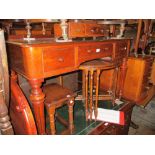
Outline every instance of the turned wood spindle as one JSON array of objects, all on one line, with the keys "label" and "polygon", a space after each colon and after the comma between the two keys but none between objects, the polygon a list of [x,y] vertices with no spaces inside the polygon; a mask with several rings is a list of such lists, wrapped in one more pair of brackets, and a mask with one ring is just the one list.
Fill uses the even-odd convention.
[{"label": "turned wood spindle", "polygon": [[86,121],[88,121],[88,70],[84,70],[86,71],[83,71],[85,76],[85,81],[82,82],[85,83],[85,91],[84,89],[85,93],[85,107],[86,117]]},{"label": "turned wood spindle", "polygon": [[94,112],[95,116],[95,121],[97,119],[98,111],[98,101],[99,87],[99,79],[100,73],[100,69],[98,69],[96,73],[96,98],[94,111],[95,113]]},{"label": "turned wood spindle", "polygon": [[72,135],[74,127],[73,120],[73,111],[74,99],[70,99],[72,100],[69,100],[68,105],[69,119],[69,126],[70,132]]},{"label": "turned wood spindle", "polygon": [[38,132],[40,134],[45,134],[45,125],[44,110],[44,100],[45,96],[41,88],[41,87],[43,80],[44,79],[39,79],[41,80],[29,80],[29,82],[31,86],[31,90],[30,99],[32,103],[33,107],[33,109],[34,113],[37,126]]},{"label": "turned wood spindle", "polygon": [[50,124],[51,134],[54,135],[55,135],[56,131],[55,126],[55,115],[54,117],[55,111],[55,107],[46,108],[48,109],[49,119],[50,117],[49,121],[50,119]]},{"label": "turned wood spindle", "polygon": [[120,81],[120,86],[119,95],[119,99],[121,99],[123,94],[124,84],[126,74],[127,68],[127,58],[123,58],[123,62],[120,68],[121,72]]},{"label": "turned wood spindle", "polygon": [[90,70],[90,90],[89,88],[90,94],[90,109],[89,107],[90,113],[90,120],[92,120],[92,116],[93,106],[93,76],[94,70]]}]

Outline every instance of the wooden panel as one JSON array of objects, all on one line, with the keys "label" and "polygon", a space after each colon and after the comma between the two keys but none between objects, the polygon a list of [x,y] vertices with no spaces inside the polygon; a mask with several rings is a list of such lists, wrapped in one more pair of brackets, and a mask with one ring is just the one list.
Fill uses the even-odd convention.
[{"label": "wooden panel", "polygon": [[152,58],[147,57],[147,56],[143,58],[140,55],[138,58],[134,58],[134,57],[129,58],[128,63],[128,68],[126,77],[125,81],[124,90],[123,96],[127,98],[136,102],[138,102],[144,100],[148,95],[149,85],[150,69],[152,65]]},{"label": "wooden panel", "polygon": [[143,61],[136,59],[129,58],[128,61],[128,68],[126,77],[124,87],[124,92],[123,90],[124,97],[128,98],[129,99],[137,101],[140,96],[140,92],[141,84],[143,80],[144,65],[144,61]]},{"label": "wooden panel", "polygon": [[106,90],[110,90],[112,87],[113,82],[113,78],[114,70],[113,69],[111,70],[107,70],[102,72],[100,76],[100,90],[104,90],[105,91]]},{"label": "wooden panel", "polygon": [[11,64],[12,69],[17,70],[23,74],[25,73],[25,70],[23,62],[24,61],[23,58],[23,52],[21,47],[16,45],[11,45],[10,43],[7,47],[7,51],[9,62],[10,66]]},{"label": "wooden panel", "polygon": [[70,22],[69,25],[69,32],[68,36],[69,34],[69,38],[80,37],[84,37],[85,35],[85,24],[83,23],[76,23]]},{"label": "wooden panel", "polygon": [[54,35],[56,38],[61,37],[62,37],[62,31],[60,25],[61,24],[54,24]]}]

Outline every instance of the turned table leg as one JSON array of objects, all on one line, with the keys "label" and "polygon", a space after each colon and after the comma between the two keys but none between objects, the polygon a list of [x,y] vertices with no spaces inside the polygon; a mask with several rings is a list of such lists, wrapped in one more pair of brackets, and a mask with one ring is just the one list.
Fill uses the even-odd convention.
[{"label": "turned table leg", "polygon": [[83,82],[85,86],[85,91],[84,89],[85,93],[85,109],[86,121],[88,121],[88,71],[87,70],[82,72],[86,72],[84,73],[85,77],[85,80]]},{"label": "turned table leg", "polygon": [[90,90],[89,88],[90,94],[90,109],[89,107],[90,113],[90,120],[92,120],[93,104],[93,75],[94,71],[92,69],[90,72]]},{"label": "turned table leg", "polygon": [[35,118],[38,131],[39,134],[45,134],[45,124],[44,109],[44,100],[45,96],[41,88],[41,87],[43,80],[44,79],[39,79],[41,80],[29,80],[29,82],[31,86],[31,90],[30,99],[32,103],[34,115],[35,115]]},{"label": "turned table leg", "polygon": [[123,62],[120,68],[121,70],[120,83],[119,97],[120,100],[123,94],[124,84],[126,75],[127,67],[127,58],[123,58]]},{"label": "turned table leg", "polygon": [[98,102],[99,88],[99,81],[100,71],[98,68],[96,75],[96,95],[95,106],[94,110],[95,120],[96,121],[98,113]]}]

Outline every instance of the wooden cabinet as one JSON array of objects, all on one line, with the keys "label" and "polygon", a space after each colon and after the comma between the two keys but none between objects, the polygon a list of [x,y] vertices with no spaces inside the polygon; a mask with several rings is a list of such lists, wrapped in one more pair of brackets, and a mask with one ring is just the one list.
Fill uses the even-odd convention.
[{"label": "wooden cabinet", "polygon": [[139,58],[131,57],[129,57],[128,62],[128,68],[126,77],[124,87],[123,96],[128,99],[131,100],[136,101],[137,103],[143,100],[147,97],[148,93],[148,91],[150,88],[149,84],[151,73],[152,66],[153,60],[153,58],[148,56],[145,56],[144,58],[141,56],[137,57]]}]

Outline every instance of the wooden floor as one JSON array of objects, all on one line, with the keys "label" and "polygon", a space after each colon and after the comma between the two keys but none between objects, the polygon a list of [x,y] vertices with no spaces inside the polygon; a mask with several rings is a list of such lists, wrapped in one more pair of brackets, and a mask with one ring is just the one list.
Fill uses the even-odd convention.
[{"label": "wooden floor", "polygon": [[130,127],[129,131],[129,135],[155,135],[155,96],[148,104],[145,108],[143,108],[136,106],[134,107],[132,115],[132,121],[138,125],[139,125],[139,128],[138,129],[134,129]]}]

